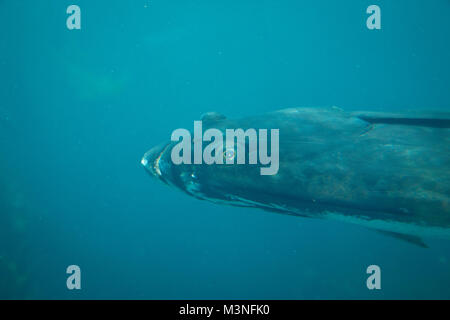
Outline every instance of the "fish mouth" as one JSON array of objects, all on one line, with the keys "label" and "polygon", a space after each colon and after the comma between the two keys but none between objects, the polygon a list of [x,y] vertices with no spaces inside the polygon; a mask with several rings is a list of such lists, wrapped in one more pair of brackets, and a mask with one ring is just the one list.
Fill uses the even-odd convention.
[{"label": "fish mouth", "polygon": [[161,164],[161,159],[170,144],[161,144],[151,149],[145,153],[141,160],[141,163],[148,172],[152,175],[163,180],[162,176],[163,174],[160,164]]}]

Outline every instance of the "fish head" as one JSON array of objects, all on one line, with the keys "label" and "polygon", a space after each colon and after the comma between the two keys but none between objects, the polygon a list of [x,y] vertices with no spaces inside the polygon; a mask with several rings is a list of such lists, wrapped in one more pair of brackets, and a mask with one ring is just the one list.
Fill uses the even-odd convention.
[{"label": "fish head", "polygon": [[[178,142],[172,142],[164,143],[154,147],[145,153],[141,160],[141,163],[150,175],[171,186],[177,188],[193,197],[218,203],[233,204],[240,205],[241,191],[246,193],[250,190],[255,188],[255,183],[261,180],[259,164],[237,164],[237,161],[228,164],[226,159],[235,159],[240,145],[236,140],[233,148],[227,147],[225,141],[219,152],[223,160],[222,164],[213,163],[207,165],[203,160],[201,164],[194,164],[193,154],[190,164],[183,163],[175,164],[172,158],[172,151]],[[248,158],[250,152],[248,146],[241,146],[246,153],[246,158]],[[194,150],[194,141],[191,141],[191,150]],[[208,143],[203,143],[203,152]]]}]

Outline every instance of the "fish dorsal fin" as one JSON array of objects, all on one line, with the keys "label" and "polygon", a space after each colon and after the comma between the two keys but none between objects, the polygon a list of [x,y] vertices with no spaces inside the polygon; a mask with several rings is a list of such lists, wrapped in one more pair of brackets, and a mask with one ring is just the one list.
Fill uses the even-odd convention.
[{"label": "fish dorsal fin", "polygon": [[208,113],[204,113],[201,117],[201,121],[205,122],[206,123],[216,122],[227,119],[226,118],[226,116],[220,113],[216,112],[206,112]]},{"label": "fish dorsal fin", "polygon": [[394,113],[372,112],[355,112],[351,114],[359,118],[372,124],[394,124],[401,125],[418,126],[440,128],[450,128],[450,113],[446,112],[424,113]]},{"label": "fish dorsal fin", "polygon": [[428,248],[427,244],[419,237],[411,235],[396,232],[374,229],[374,231],[376,231],[384,235],[391,237],[408,242],[417,246],[424,248]]}]

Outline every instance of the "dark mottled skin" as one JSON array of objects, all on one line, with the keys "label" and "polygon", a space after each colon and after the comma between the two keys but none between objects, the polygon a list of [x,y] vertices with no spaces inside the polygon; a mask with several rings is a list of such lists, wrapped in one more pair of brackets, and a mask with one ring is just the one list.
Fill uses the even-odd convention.
[{"label": "dark mottled skin", "polygon": [[[324,211],[339,211],[346,215],[358,215],[366,218],[405,222],[426,226],[450,227],[450,117],[446,114],[432,114],[408,113],[402,114],[360,113],[347,113],[338,108],[319,109],[307,108],[283,110],[264,115],[234,120],[214,115],[203,119],[204,131],[209,127],[221,129],[230,128],[263,128],[268,129],[275,128],[280,130],[280,165],[278,174],[271,176],[260,176],[260,165],[185,165],[175,166],[170,163],[170,152],[166,151],[161,157],[160,163],[164,163],[161,178],[171,182],[181,189],[196,197],[228,201],[239,197],[269,206],[275,210],[290,214],[320,217]],[[147,155],[151,168],[155,155],[161,152],[160,148]],[[185,186],[195,185],[195,192]]]}]

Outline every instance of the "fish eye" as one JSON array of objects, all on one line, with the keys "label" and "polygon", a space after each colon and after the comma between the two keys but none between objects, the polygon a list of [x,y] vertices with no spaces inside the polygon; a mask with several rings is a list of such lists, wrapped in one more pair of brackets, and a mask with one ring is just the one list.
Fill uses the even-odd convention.
[{"label": "fish eye", "polygon": [[230,148],[230,149],[225,150],[223,154],[224,158],[228,160],[234,160],[235,156],[235,150]]}]

